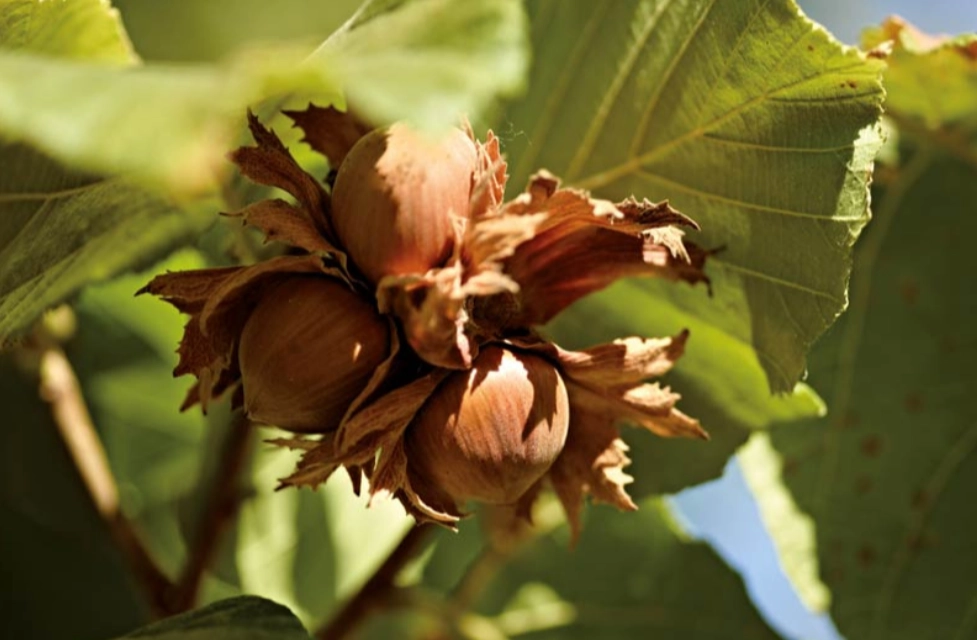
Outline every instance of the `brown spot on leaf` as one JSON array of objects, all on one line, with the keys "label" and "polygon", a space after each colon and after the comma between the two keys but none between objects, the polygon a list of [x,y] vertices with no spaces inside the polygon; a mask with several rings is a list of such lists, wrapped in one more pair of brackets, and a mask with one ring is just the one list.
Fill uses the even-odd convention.
[{"label": "brown spot on leaf", "polygon": [[847,80],[846,85],[850,88],[854,89],[858,86],[856,82],[852,80]]},{"label": "brown spot on leaf", "polygon": [[874,484],[871,478],[865,475],[857,477],[855,484],[855,492],[861,496],[870,492],[874,486]]},{"label": "brown spot on leaf", "polygon": [[924,407],[924,401],[922,395],[918,392],[909,392],[904,399],[904,407],[908,413],[920,413]]},{"label": "brown spot on leaf", "polygon": [[882,439],[876,435],[870,435],[863,438],[860,445],[860,449],[863,455],[873,458],[878,457],[881,453],[883,446]]},{"label": "brown spot on leaf", "polygon": [[912,508],[916,510],[921,510],[926,509],[930,501],[930,497],[927,491],[923,490],[918,490],[912,495],[911,502]]},{"label": "brown spot on leaf", "polygon": [[914,552],[920,552],[937,546],[938,542],[937,536],[931,532],[925,531],[919,534],[910,536],[906,542],[907,546]]},{"label": "brown spot on leaf", "polygon": [[912,280],[904,281],[900,286],[900,295],[907,306],[912,307],[916,305],[919,295],[919,286],[917,282]]},{"label": "brown spot on leaf", "polygon": [[807,49],[809,52],[813,52],[815,49],[814,45],[809,44],[808,46],[807,44]]},{"label": "brown spot on leaf", "polygon": [[851,410],[847,410],[839,419],[838,425],[844,429],[852,429],[856,427],[860,424],[860,419],[857,413]]},{"label": "brown spot on leaf", "polygon": [[865,436],[862,440],[860,447],[862,454],[871,458],[877,458],[882,452],[882,439],[878,436]]},{"label": "brown spot on leaf", "polygon": [[876,557],[876,552],[872,546],[865,544],[858,549],[857,556],[857,560],[860,566],[864,568],[869,568],[875,563]]}]

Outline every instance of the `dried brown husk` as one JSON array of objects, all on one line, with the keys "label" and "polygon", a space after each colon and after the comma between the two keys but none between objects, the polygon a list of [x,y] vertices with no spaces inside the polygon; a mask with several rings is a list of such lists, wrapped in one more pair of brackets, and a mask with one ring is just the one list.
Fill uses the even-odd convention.
[{"label": "dried brown husk", "polygon": [[[273,442],[303,452],[295,471],[280,486],[317,486],[345,466],[357,488],[363,475],[369,479],[371,494],[393,494],[416,519],[452,526],[464,515],[452,497],[410,471],[411,459],[403,437],[429,398],[454,370],[470,368],[484,345],[499,344],[543,358],[556,369],[566,386],[571,415],[564,448],[546,474],[516,501],[515,511],[528,519],[533,502],[544,484],[552,486],[567,512],[574,536],[579,534],[581,509],[586,497],[624,509],[636,508],[626,492],[627,447],[617,431],[621,423],[642,427],[664,437],[707,437],[698,422],[675,409],[679,395],[647,379],[664,375],[681,355],[688,333],[656,341],[632,337],[578,352],[566,351],[537,337],[532,326],[544,323],[581,297],[625,276],[643,275],[709,285],[703,267],[708,253],[685,239],[682,227],[696,229],[696,224],[667,204],[630,199],[615,204],[574,189],[560,189],[557,179],[543,171],[533,176],[524,194],[505,204],[506,168],[497,140],[490,132],[484,143],[476,143],[476,168],[472,178],[468,216],[454,218],[452,251],[445,264],[421,273],[397,274],[382,278],[373,291],[336,236],[328,192],[300,168],[276,136],[251,117],[250,125],[258,146],[240,149],[231,156],[248,178],[289,192],[296,201],[264,200],[233,214],[299,255],[285,255],[257,265],[158,276],[145,290],[163,297],[190,317],[181,347],[177,372],[198,376],[185,405],[207,402],[237,385],[240,378],[236,350],[242,327],[261,292],[280,278],[299,274],[340,279],[366,298],[375,294],[379,310],[397,319],[389,355],[334,429],[314,436],[298,435]],[[313,107],[289,114],[305,134],[305,140],[337,167],[368,128],[352,114]],[[401,332],[411,349],[399,346]]]}]

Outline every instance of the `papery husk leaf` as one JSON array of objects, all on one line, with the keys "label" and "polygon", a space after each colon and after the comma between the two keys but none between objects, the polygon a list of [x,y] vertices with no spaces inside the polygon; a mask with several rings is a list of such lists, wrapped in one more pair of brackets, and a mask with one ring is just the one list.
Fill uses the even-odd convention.
[{"label": "papery husk leaf", "polygon": [[249,128],[257,146],[240,148],[232,152],[229,157],[239,168],[242,174],[256,183],[279,188],[291,194],[306,211],[323,236],[334,245],[338,245],[328,217],[329,199],[321,184],[301,168],[275,133],[263,126],[253,114],[249,112],[248,117]]},{"label": "papery husk leaf", "polygon": [[331,169],[338,169],[349,152],[359,139],[371,131],[373,127],[367,124],[350,111],[341,111],[333,107],[318,107],[310,103],[307,109],[300,111],[283,111],[304,134],[302,141],[308,144],[314,150],[328,158]]},{"label": "papery husk leaf", "polygon": [[450,267],[432,270],[423,275],[397,276],[388,276],[380,282],[377,293],[378,307],[381,313],[389,313],[400,319],[407,341],[419,356],[433,365],[453,369],[468,369],[477,353],[477,344],[464,332],[468,317],[465,307],[465,295],[460,282],[460,267],[456,264]]},{"label": "papery husk leaf", "polygon": [[477,219],[486,213],[493,210],[502,204],[507,180],[507,164],[502,156],[498,139],[492,131],[488,131],[484,142],[477,141],[469,125],[466,123],[465,128],[470,138],[475,142],[477,155],[477,164],[473,179],[473,186],[470,213],[471,219]]},{"label": "papery husk leaf", "polygon": [[574,406],[571,398],[571,416],[567,440],[563,451],[548,472],[548,477],[566,513],[571,530],[571,544],[575,543],[581,531],[581,513],[586,495],[591,495],[594,501],[610,504],[622,510],[632,511],[638,509],[623,487],[634,480],[622,470],[631,462],[626,454],[628,447],[619,437],[618,431],[614,424],[619,416],[603,411],[601,407]]},{"label": "papery husk leaf", "polygon": [[282,489],[286,487],[309,487],[313,489],[326,482],[341,465],[337,458],[335,450],[335,433],[328,433],[320,436],[311,449],[307,440],[299,442],[294,439],[279,439],[270,441],[274,444],[292,449],[299,448],[305,451],[292,474],[280,480],[277,489]]},{"label": "papery husk leaf", "polygon": [[454,528],[454,524],[464,515],[457,509],[452,500],[433,487],[415,485],[411,480],[408,470],[409,463],[402,437],[382,451],[375,470],[371,477],[371,496],[389,494],[400,500],[408,514],[415,518],[417,522],[431,522]]},{"label": "papery husk leaf", "polygon": [[698,422],[674,408],[681,396],[656,384],[644,383],[645,379],[663,374],[669,370],[684,350],[688,332],[684,331],[672,338],[656,339],[627,338],[579,352],[571,352],[534,337],[508,340],[514,345],[543,355],[559,366],[570,393],[571,415],[580,410],[616,416],[618,420],[639,425],[662,437],[681,437],[708,439],[708,435]]},{"label": "papery husk leaf", "polygon": [[224,267],[175,272],[171,272],[154,277],[146,286],[137,291],[136,295],[150,294],[159,297],[172,305],[181,312],[191,314],[200,312],[209,297],[228,279],[246,267]]},{"label": "papery husk leaf", "polygon": [[402,438],[404,432],[416,413],[450,371],[437,369],[424,376],[381,396],[345,419],[337,432],[336,453],[343,464],[360,464],[373,458],[376,450],[391,446]]},{"label": "papery husk leaf", "polygon": [[543,171],[533,177],[526,192],[501,208],[508,215],[547,214],[544,222],[538,225],[535,235],[520,245],[504,263],[504,272],[520,285],[520,313],[511,320],[513,326],[527,326],[545,323],[579,298],[608,286],[617,279],[632,276],[656,276],[693,283],[709,281],[702,269],[708,253],[683,240],[683,232],[675,226],[663,226],[663,220],[672,220],[687,224],[692,222],[664,203],[657,205],[628,200],[623,211],[610,202],[591,198],[587,192],[570,189],[559,189],[558,179]]},{"label": "papery husk leaf", "polygon": [[236,212],[225,214],[230,217],[241,217],[245,223],[258,229],[265,235],[266,241],[276,241],[315,254],[341,254],[339,250],[323,237],[306,210],[291,204],[281,199],[268,199],[250,205]]},{"label": "papery husk leaf", "polygon": [[649,338],[631,337],[619,339],[613,342],[577,352],[558,350],[558,356],[562,369],[569,377],[582,384],[605,388],[615,388],[632,385],[648,378],[660,377],[668,372],[682,355],[689,335],[688,329],[670,338]]}]

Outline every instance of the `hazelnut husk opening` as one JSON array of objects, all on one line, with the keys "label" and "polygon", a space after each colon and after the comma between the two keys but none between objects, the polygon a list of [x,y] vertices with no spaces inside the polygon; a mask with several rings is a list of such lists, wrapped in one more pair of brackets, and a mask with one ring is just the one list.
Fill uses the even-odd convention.
[{"label": "hazelnut husk opening", "polygon": [[445,262],[451,253],[455,234],[452,216],[468,218],[477,154],[475,144],[465,132],[456,128],[440,139],[430,139],[402,124],[394,124],[388,128],[375,130],[361,138],[350,151],[338,171],[332,194],[332,219],[337,234],[355,264],[371,282],[378,283],[384,276],[422,273]]},{"label": "hazelnut husk opening", "polygon": [[405,436],[412,481],[446,495],[459,505],[471,500],[494,504],[513,504],[545,474],[564,448],[569,420],[569,402],[566,387],[557,369],[542,357],[511,351],[498,346],[488,346],[481,351],[471,370],[454,373],[442,383],[416,416]]},{"label": "hazelnut husk opening", "polygon": [[239,360],[242,377],[245,409],[252,420],[298,432],[327,432],[335,429],[351,403],[366,386],[373,373],[388,355],[390,339],[388,324],[367,301],[355,293],[344,283],[332,278],[309,276],[290,276],[264,292],[244,327],[239,344]]}]

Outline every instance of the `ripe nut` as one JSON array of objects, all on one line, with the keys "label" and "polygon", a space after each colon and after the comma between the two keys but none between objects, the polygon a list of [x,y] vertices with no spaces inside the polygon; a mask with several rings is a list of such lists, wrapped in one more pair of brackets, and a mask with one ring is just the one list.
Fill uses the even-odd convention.
[{"label": "ripe nut", "polygon": [[374,371],[388,355],[390,337],[388,325],[367,301],[356,294],[340,281],[325,277],[291,276],[265,293],[248,319],[241,336],[239,350],[245,409],[253,420],[297,432],[323,432],[335,429],[352,401],[365,387]]},{"label": "ripe nut", "polygon": [[566,387],[556,368],[541,357],[513,352],[496,345],[482,349],[471,370],[454,373],[441,385],[423,407],[409,428],[406,437],[407,453],[412,481],[440,492],[462,505],[469,499],[492,504],[513,504],[546,473],[563,449],[568,432],[569,402]]},{"label": "ripe nut", "polygon": [[454,235],[452,215],[468,218],[477,155],[474,143],[465,132],[455,129],[441,139],[429,139],[400,123],[387,128],[375,130],[362,138],[354,145],[339,169],[332,194],[332,213],[335,230],[353,261],[371,282],[376,283],[385,276],[424,272],[445,262],[452,250]]}]

